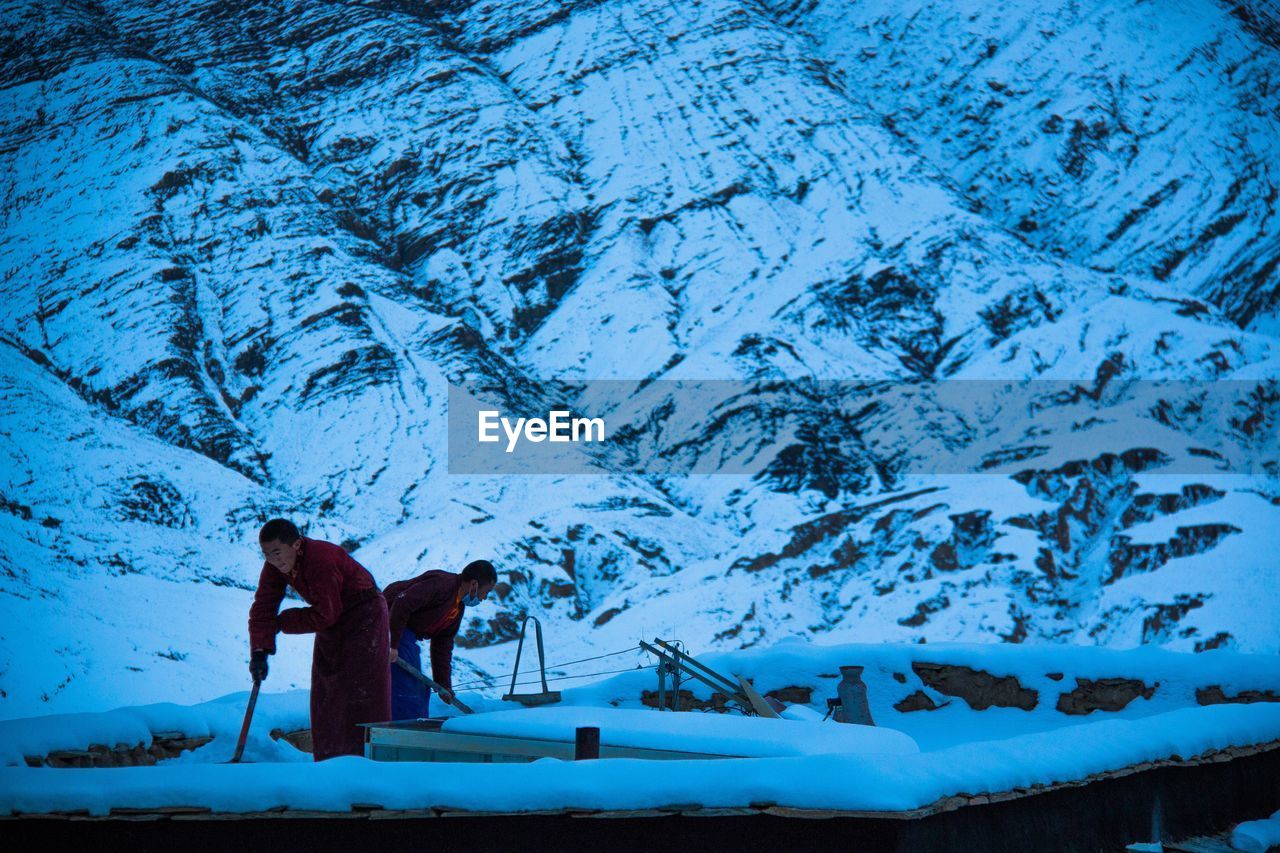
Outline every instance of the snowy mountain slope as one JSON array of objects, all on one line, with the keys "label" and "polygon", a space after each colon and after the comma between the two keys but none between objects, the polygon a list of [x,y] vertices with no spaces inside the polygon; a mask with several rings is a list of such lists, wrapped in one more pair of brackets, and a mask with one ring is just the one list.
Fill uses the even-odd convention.
[{"label": "snowy mountain slope", "polygon": [[[734,563],[705,568],[679,587],[651,580],[601,605],[623,609],[596,633],[617,639],[609,647],[625,645],[627,638],[660,628],[701,649],[723,643],[750,646],[798,633],[867,641],[951,637],[983,641],[1041,639],[1126,646],[1152,642],[1197,649],[1228,647],[1274,648],[1264,602],[1273,601],[1272,520],[1280,493],[1260,489],[1257,478],[1162,473],[1137,451],[1007,477],[967,475],[912,477],[901,491],[852,504],[797,525],[775,549],[757,553],[743,547]],[[626,608],[645,597],[664,600],[660,608]]]},{"label": "snowy mountain slope", "polygon": [[[290,482],[322,512],[340,512],[357,528],[393,523],[441,455],[440,440],[420,433],[441,420],[446,374],[471,376],[517,394],[521,377],[472,332],[421,307],[405,278],[381,262],[376,247],[340,228],[342,211],[323,200],[328,188],[280,146],[153,61],[139,61],[137,66],[94,68],[122,88],[93,90],[87,100],[77,97],[78,71],[11,89],[10,127],[24,157],[15,167],[6,243],[7,277],[15,297],[4,324],[27,347],[44,351],[54,367],[92,399],[141,423],[169,441],[196,449],[264,482]],[[42,171],[35,159],[79,146],[93,149],[93,161],[65,156],[65,171]],[[83,197],[110,200],[116,214],[108,221],[92,218]],[[73,134],[98,132],[89,116],[110,126],[109,143],[94,145]],[[65,242],[47,242],[47,229],[56,222],[69,235]],[[167,122],[165,134],[154,136],[150,125]],[[108,344],[121,339],[140,343],[122,349]],[[74,231],[83,218],[92,228]]]},{"label": "snowy mountain slope", "polygon": [[[5,328],[27,346],[45,351],[54,368],[79,383],[83,393],[178,445],[192,447],[263,482],[285,479],[335,493],[371,453],[423,454],[410,429],[396,429],[396,409],[424,405],[416,383],[402,383],[396,374],[413,372],[397,347],[382,340],[379,322],[366,306],[366,292],[392,286],[390,273],[360,258],[366,247],[334,228],[328,209],[316,199],[310,176],[296,161],[203,98],[155,62],[131,59],[77,65],[53,79],[8,88],[10,129],[32,135],[19,149],[20,198],[7,208],[6,277],[14,297],[8,300]],[[392,415],[366,421],[369,447],[334,442],[324,457],[308,446],[340,416],[367,408]],[[399,482],[386,493],[398,499],[409,483],[393,471]],[[67,234],[65,241],[48,241],[50,227]],[[276,404],[283,394],[296,402],[286,408]],[[95,215],[101,203],[111,210],[110,218]],[[44,169],[38,159],[53,159],[58,168]]]},{"label": "snowy mountain slope", "polygon": [[[198,697],[215,685],[237,686],[243,679],[247,608],[262,562],[254,543],[256,529],[268,516],[296,513],[297,497],[265,487],[195,452],[172,446],[80,399],[43,364],[0,342],[0,448],[4,452],[0,493],[4,548],[0,553],[0,691],[9,714],[48,712],[49,708],[99,708],[127,694],[159,701]],[[660,538],[662,523],[675,513],[650,498],[647,512],[636,512],[634,491],[593,477],[590,490],[547,481],[513,494],[510,483],[491,483],[489,494],[455,495],[428,515],[356,553],[383,583],[438,565],[456,566],[480,552],[522,570],[508,575],[514,601],[525,607],[558,606],[575,614],[618,577],[673,571],[662,551],[704,553],[724,547],[692,524]],[[308,684],[309,637],[285,637],[273,673],[275,689]],[[487,642],[512,636],[513,617],[484,612],[466,633]],[[339,541],[351,540],[358,528],[320,518],[311,520],[311,534]],[[519,517],[495,517],[480,507],[507,500],[539,509]],[[563,546],[582,554],[577,584],[562,573]]]},{"label": "snowy mountain slope", "polygon": [[850,95],[951,178],[982,213],[1043,249],[1092,267],[1156,277],[1219,304],[1240,324],[1276,333],[1280,248],[1276,232],[1280,126],[1274,5],[1190,0],[1156,3],[1078,2],[848,2],[844,0],[783,0],[769,4],[783,23],[812,40],[817,57],[831,64]]},{"label": "snowy mountain slope", "polygon": [[[48,457],[70,436],[120,432],[109,454],[217,507],[192,514],[181,545],[139,554],[115,519],[140,498],[108,489],[64,545],[38,538],[37,521],[15,521],[0,550],[10,565],[86,566],[86,603],[119,585],[95,554],[110,543],[126,564],[197,581],[207,565],[251,583],[258,566],[251,539],[268,506],[311,523],[311,533],[347,543],[382,583],[487,555],[503,570],[503,604],[470,614],[461,639],[473,665],[504,667],[522,614],[539,614],[561,650],[615,648],[661,628],[700,645],[735,647],[802,631],[859,639],[1040,639],[1274,650],[1280,638],[1260,613],[1272,605],[1278,362],[1263,291],[1231,270],[1266,270],[1269,172],[1249,159],[1206,159],[1205,194],[1230,177],[1246,216],[1157,281],[1151,258],[1188,245],[1165,217],[1177,208],[1194,227],[1208,207],[1178,202],[1135,220],[1099,264],[1069,236],[1111,217],[1142,181],[1157,181],[1177,138],[1211,150],[1216,130],[1155,137],[1121,180],[1100,165],[1030,233],[1010,221],[1023,184],[955,180],[954,149],[931,146],[895,115],[888,88],[919,69],[890,65],[856,86],[838,46],[868,32],[833,5],[782,9],[731,3],[336,3],[105,2],[94,4],[10,3],[1,116],[0,337],[25,385],[68,395],[54,430],[33,435],[18,404],[2,418],[10,461],[34,441]],[[727,399],[672,396],[661,381],[624,422],[619,446],[653,464],[610,468],[609,456],[589,456],[597,476],[451,476],[445,432],[449,383],[478,388],[500,408],[529,414],[566,403],[552,380],[609,378],[725,381]],[[55,648],[53,667],[5,670],[6,708],[85,707],[107,692],[57,692],[54,671],[124,658],[155,617],[120,615],[121,652]],[[112,462],[72,441],[62,468],[8,469],[7,501],[64,519]],[[960,409],[925,399],[939,379],[1077,380],[1088,399],[1081,409],[1051,398],[1043,425],[1006,402]],[[219,589],[222,631],[184,689],[226,692],[242,680],[244,590]],[[32,597],[45,575],[28,571],[5,588],[25,624],[93,635],[104,630],[92,605]],[[1275,56],[1257,53],[1218,114],[1253,141],[1268,127],[1245,97],[1263,98]],[[922,389],[862,410],[858,387],[831,398],[788,379],[909,380]],[[1156,437],[1124,426],[1150,417],[1139,381],[1148,378],[1240,381],[1221,395],[1177,388],[1150,407]],[[210,464],[232,481],[175,480],[176,462]],[[1193,97],[1204,95],[1154,51],[1142,60]],[[734,474],[686,477],[678,469],[701,464]],[[1150,542],[1145,522],[1174,526]],[[1040,75],[1033,55],[1016,67]]]},{"label": "snowy mountain slope", "polygon": [[[294,502],[205,457],[170,445],[121,420],[92,409],[46,368],[6,344],[0,344],[0,424],[3,548],[0,552],[0,681],[5,707],[15,713],[38,713],[52,707],[100,707],[126,695],[146,695],[156,699],[202,696],[210,683],[229,678],[244,665],[227,654],[227,644],[248,641],[243,609],[259,570],[246,531]],[[288,678],[303,679],[308,670],[302,655],[282,668]]]},{"label": "snowy mountain slope", "polygon": [[406,288],[422,300],[460,313],[470,304],[483,309],[470,317],[498,346],[535,324],[565,287],[593,213],[579,186],[574,155],[546,122],[534,114],[491,69],[452,48],[445,34],[415,14],[379,11],[361,5],[309,2],[280,6],[211,2],[186,3],[181,15],[171,15],[172,2],[106,4],[124,34],[181,73],[206,96],[261,131],[309,167],[321,198],[337,211],[339,226],[378,244],[377,261],[404,274]]}]

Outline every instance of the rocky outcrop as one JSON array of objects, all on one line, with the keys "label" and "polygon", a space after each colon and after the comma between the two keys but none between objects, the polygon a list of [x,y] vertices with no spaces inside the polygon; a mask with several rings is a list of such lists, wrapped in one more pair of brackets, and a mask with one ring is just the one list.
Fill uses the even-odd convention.
[{"label": "rocky outcrop", "polygon": [[925,685],[941,693],[963,699],[972,709],[981,711],[991,707],[1013,707],[1029,710],[1035,708],[1038,701],[1038,692],[1022,685],[1016,676],[996,676],[988,672],[964,666],[945,664],[936,664],[916,661],[912,663],[912,669]]},{"label": "rocky outcrop", "polygon": [[[682,689],[677,693],[668,689],[666,695],[666,703],[663,707],[677,711],[703,711],[726,712],[730,711],[729,700],[725,694],[718,692],[711,693],[710,698],[705,700],[698,698],[690,691]],[[659,708],[657,691],[650,691],[646,690],[641,692],[641,701],[646,707]]]},{"label": "rocky outcrop", "polygon": [[[677,693],[671,690],[667,690],[665,707],[677,711],[704,711],[727,712],[737,707],[728,705],[729,697],[718,691],[712,691],[708,699],[697,698],[690,690],[682,689]],[[808,705],[812,700],[813,687],[793,685],[768,691],[763,695],[767,698],[786,705],[795,704]],[[640,699],[643,705],[653,708],[658,708],[658,691],[642,690]]]},{"label": "rocky outcrop", "polygon": [[1120,711],[1138,697],[1150,699],[1159,685],[1147,685],[1138,679],[1115,678],[1102,678],[1095,680],[1077,677],[1075,690],[1059,695],[1056,705],[1056,710],[1069,715],[1086,715],[1096,711]]},{"label": "rocky outcrop", "polygon": [[949,516],[954,529],[947,541],[937,544],[929,557],[939,571],[951,571],[971,567],[986,561],[996,538],[990,511],[976,511]]},{"label": "rocky outcrop", "polygon": [[935,710],[939,707],[923,690],[918,690],[894,703],[893,708],[900,712],[905,713],[923,710],[930,711]]},{"label": "rocky outcrop", "polygon": [[1229,696],[1220,685],[1212,685],[1196,689],[1196,700],[1201,705],[1209,705],[1229,703],[1249,704],[1256,702],[1280,702],[1280,692],[1272,690],[1244,690]]},{"label": "rocky outcrop", "polygon": [[[979,9],[962,9],[944,0],[861,3],[833,0],[798,3],[777,0],[768,4],[783,25],[809,36],[832,71],[897,133],[961,186],[975,208],[1042,249],[1104,269],[1163,279],[1183,291],[1220,304],[1240,325],[1266,325],[1277,313],[1275,221],[1280,212],[1274,187],[1278,145],[1268,83],[1275,70],[1276,17],[1261,3],[1193,2],[1165,15],[1151,17],[1135,6],[998,0]],[[1198,167],[1190,170],[1166,152],[1183,151]]]}]

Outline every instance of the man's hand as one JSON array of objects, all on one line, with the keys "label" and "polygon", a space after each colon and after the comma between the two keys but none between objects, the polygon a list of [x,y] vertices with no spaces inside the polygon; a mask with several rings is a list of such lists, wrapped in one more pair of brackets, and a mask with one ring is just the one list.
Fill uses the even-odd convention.
[{"label": "man's hand", "polygon": [[398,651],[395,647],[391,647],[389,653],[389,659],[391,664],[395,664],[398,659]]},{"label": "man's hand", "polygon": [[438,692],[439,697],[448,705],[453,705],[454,701],[454,696],[453,692],[446,688],[441,688]]},{"label": "man's hand", "polygon": [[267,657],[268,653],[264,650],[254,650],[251,654],[251,660],[249,666],[249,670],[254,681],[263,681],[267,677],[268,671]]}]

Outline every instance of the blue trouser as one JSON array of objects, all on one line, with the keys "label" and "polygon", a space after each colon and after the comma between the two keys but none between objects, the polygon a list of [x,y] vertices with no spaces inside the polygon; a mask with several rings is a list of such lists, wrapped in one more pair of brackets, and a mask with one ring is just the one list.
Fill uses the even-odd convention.
[{"label": "blue trouser", "polygon": [[[394,663],[391,667],[391,719],[396,720],[407,720],[429,717],[430,693],[426,686]],[[397,651],[399,659],[421,671],[421,657],[417,639],[412,631],[406,629],[399,640]]]}]

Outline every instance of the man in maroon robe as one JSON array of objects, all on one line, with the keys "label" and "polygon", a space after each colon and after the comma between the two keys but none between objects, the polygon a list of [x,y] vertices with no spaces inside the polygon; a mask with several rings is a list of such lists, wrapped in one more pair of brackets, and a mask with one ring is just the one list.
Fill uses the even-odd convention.
[{"label": "man in maroon robe", "polygon": [[[454,641],[466,608],[480,604],[496,586],[496,570],[488,560],[476,560],[465,566],[460,574],[437,570],[428,571],[414,578],[389,584],[384,593],[390,609],[391,660],[401,659],[421,671],[418,639],[429,639],[432,677],[444,690],[443,700],[452,703],[451,663]],[[391,672],[392,720],[423,718],[429,716],[429,695],[424,686],[398,667],[393,667]]]},{"label": "man in maroon robe", "polygon": [[[251,655],[250,671],[256,681],[267,677],[267,655],[274,654],[276,632],[291,634],[315,633],[310,700],[310,710],[314,760],[319,761],[339,755],[363,755],[364,732],[358,724],[390,720],[390,689],[387,605],[370,573],[337,545],[304,537],[287,519],[269,520],[259,534],[265,561],[249,616]],[[277,611],[290,586],[308,606]]]}]

